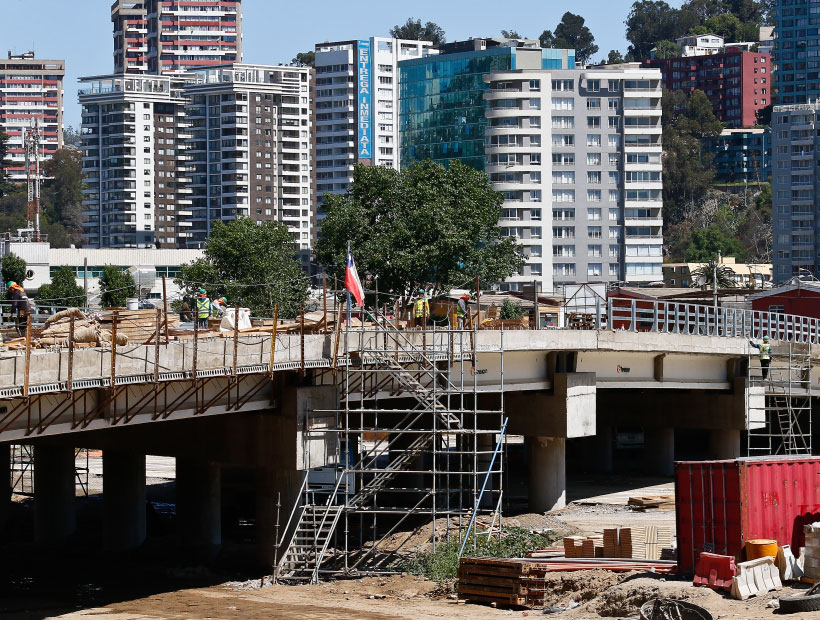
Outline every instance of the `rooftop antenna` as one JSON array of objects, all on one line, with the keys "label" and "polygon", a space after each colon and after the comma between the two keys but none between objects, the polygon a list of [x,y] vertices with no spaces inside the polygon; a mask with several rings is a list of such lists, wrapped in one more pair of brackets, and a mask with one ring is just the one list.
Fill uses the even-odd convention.
[{"label": "rooftop antenna", "polygon": [[27,185],[27,228],[34,231],[34,240],[40,242],[40,186],[41,180],[40,157],[40,144],[41,136],[39,126],[39,119],[35,119],[33,125],[26,131],[24,141],[26,151],[25,162]]}]

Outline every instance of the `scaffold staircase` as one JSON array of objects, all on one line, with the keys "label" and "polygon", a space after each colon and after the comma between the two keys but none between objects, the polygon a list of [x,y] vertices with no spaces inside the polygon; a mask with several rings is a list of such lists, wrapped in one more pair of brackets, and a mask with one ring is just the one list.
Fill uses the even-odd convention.
[{"label": "scaffold staircase", "polygon": [[764,388],[764,405],[762,418],[755,420],[747,407],[747,456],[788,455],[812,455],[812,432],[811,428],[812,392],[811,374],[812,370],[811,344],[781,343],[773,347],[768,375],[765,379],[756,354],[750,352],[750,385]]},{"label": "scaffold staircase", "polygon": [[[417,493],[398,519],[388,534],[416,512],[435,490],[419,488],[402,488],[394,483],[398,475],[413,471],[414,464],[441,441],[440,434],[463,430],[462,419],[450,409],[450,398],[464,390],[451,381],[449,374],[453,358],[453,339],[444,331],[428,343],[425,336],[412,331],[402,332],[383,315],[371,315],[372,325],[357,344],[350,343],[350,363],[345,368],[342,386],[346,407],[338,413],[349,414],[357,405],[363,409],[365,400],[375,403],[376,410],[401,415],[384,433],[373,432],[373,444],[357,453],[356,462],[342,463],[335,469],[335,485],[332,490],[313,483],[307,474],[291,518],[296,522],[285,526],[284,537],[291,535],[276,565],[276,578],[284,581],[317,583],[321,573],[341,571],[322,568],[341,519],[354,513],[378,513],[378,496],[383,492]],[[378,403],[378,384],[392,385],[391,393],[414,398],[415,406],[404,410],[380,409]],[[338,432],[342,434],[349,423],[340,416]],[[345,562],[345,569],[355,569],[365,559],[360,555],[352,567]],[[352,400],[354,390],[358,390],[358,400]],[[350,485],[356,475],[360,483]],[[389,455],[389,465],[382,464]],[[375,390],[367,385],[377,384]]]}]

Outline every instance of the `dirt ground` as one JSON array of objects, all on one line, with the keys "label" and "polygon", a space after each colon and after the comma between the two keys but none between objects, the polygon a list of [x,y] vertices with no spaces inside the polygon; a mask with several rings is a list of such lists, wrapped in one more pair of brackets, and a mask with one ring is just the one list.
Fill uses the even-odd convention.
[{"label": "dirt ground", "polygon": [[[296,620],[411,620],[464,619],[539,616],[542,610],[494,609],[484,605],[465,604],[436,593],[436,583],[408,575],[398,575],[387,578],[367,578],[308,586],[269,586],[259,589],[257,585],[230,583],[208,588],[184,590],[69,613],[53,617],[69,620],[89,619],[116,620],[176,620],[237,619],[260,620],[284,618]],[[566,606],[571,600],[582,604],[569,611],[548,616],[570,620],[609,618],[637,618],[638,608],[646,601],[659,596],[687,599],[708,609],[715,618],[757,620],[780,615],[766,605],[771,599],[792,592],[791,588],[744,602],[733,600],[707,589],[693,587],[691,583],[637,575],[614,575],[604,570],[551,575],[555,593],[549,604]],[[796,620],[816,619],[816,613],[789,615]]]}]

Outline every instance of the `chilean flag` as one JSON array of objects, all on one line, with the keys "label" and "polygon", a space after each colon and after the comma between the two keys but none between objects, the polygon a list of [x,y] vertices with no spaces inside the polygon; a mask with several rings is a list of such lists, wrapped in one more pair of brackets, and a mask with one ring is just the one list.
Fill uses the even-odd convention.
[{"label": "chilean flag", "polygon": [[351,250],[348,248],[348,253],[346,266],[345,283],[345,287],[355,298],[358,306],[363,307],[363,301],[364,294],[360,279],[358,275]]}]

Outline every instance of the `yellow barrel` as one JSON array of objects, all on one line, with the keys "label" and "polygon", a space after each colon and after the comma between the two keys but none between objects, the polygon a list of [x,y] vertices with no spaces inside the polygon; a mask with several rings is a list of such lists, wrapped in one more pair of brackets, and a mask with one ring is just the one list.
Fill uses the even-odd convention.
[{"label": "yellow barrel", "polygon": [[777,541],[770,539],[757,539],[753,540],[749,540],[745,542],[746,556],[747,561],[757,559],[768,556],[773,558],[777,558],[778,548]]}]

